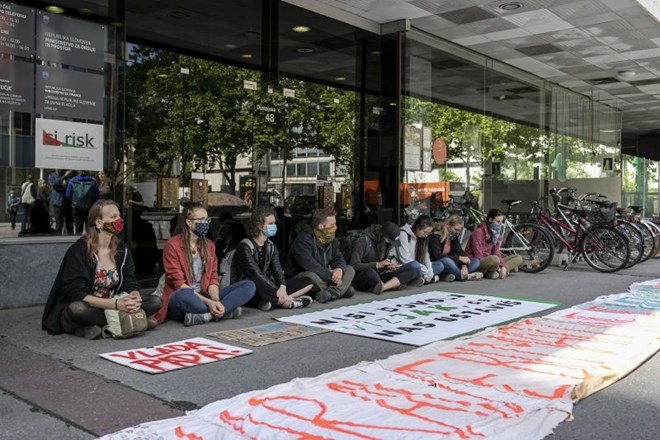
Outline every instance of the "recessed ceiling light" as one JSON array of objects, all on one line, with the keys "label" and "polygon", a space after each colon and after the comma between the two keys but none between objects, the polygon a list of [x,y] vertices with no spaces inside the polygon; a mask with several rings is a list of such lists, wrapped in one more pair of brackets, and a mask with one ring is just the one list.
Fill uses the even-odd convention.
[{"label": "recessed ceiling light", "polygon": [[168,78],[169,76],[169,74],[165,73],[161,73],[156,76],[159,78]]},{"label": "recessed ceiling light", "polygon": [[346,79],[346,77],[340,76],[333,78],[337,81],[345,81]]},{"label": "recessed ceiling light", "polygon": [[302,53],[312,53],[314,50],[312,48],[306,47],[302,47],[298,49],[297,48],[297,52]]},{"label": "recessed ceiling light", "polygon": [[124,22],[114,21],[109,24],[115,27],[120,28],[124,26]]},{"label": "recessed ceiling light", "polygon": [[79,9],[79,13],[83,15],[91,15],[95,12],[92,9],[83,7]]},{"label": "recessed ceiling light", "polygon": [[251,59],[253,56],[252,54],[246,53],[241,55],[241,58],[247,59]]},{"label": "recessed ceiling light", "polygon": [[48,12],[54,14],[63,14],[65,11],[65,9],[59,6],[53,5],[49,5],[51,6],[46,6],[45,9]]},{"label": "recessed ceiling light", "polygon": [[234,49],[238,46],[236,44],[228,43],[229,44],[225,44],[224,47],[228,49]]},{"label": "recessed ceiling light", "polygon": [[299,26],[294,26],[292,29],[294,32],[303,33],[309,32],[311,29],[310,27],[302,25],[297,25]]},{"label": "recessed ceiling light", "polygon": [[382,53],[382,51],[378,50],[374,50],[369,53],[372,55],[381,55]]},{"label": "recessed ceiling light", "polygon": [[629,79],[633,78],[636,74],[636,72],[631,70],[623,70],[625,71],[621,71],[617,72],[617,76],[621,78],[622,79]]},{"label": "recessed ceiling light", "polygon": [[522,8],[522,4],[517,2],[510,2],[508,3],[504,3],[499,5],[498,8],[501,10],[505,11],[509,11],[516,10]]},{"label": "recessed ceiling light", "polygon": [[244,36],[248,38],[259,38],[261,34],[259,32],[255,31],[247,31],[243,33]]},{"label": "recessed ceiling light", "polygon": [[397,103],[395,102],[389,102],[389,105],[392,106],[397,106]]}]

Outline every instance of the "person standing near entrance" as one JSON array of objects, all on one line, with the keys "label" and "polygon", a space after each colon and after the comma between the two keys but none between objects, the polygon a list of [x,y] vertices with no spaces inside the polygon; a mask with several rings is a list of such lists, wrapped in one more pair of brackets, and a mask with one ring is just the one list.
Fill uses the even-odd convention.
[{"label": "person standing near entrance", "polygon": [[21,194],[20,198],[23,216],[21,223],[21,232],[23,232],[27,229],[29,216],[29,212],[31,208],[36,200],[37,196],[37,189],[34,183],[34,176],[31,174],[29,174],[26,181],[22,184],[21,189]]},{"label": "person standing near entrance", "polygon": [[15,191],[11,191],[7,199],[7,210],[10,216],[11,226],[11,230],[15,230],[16,219],[19,207],[20,207],[20,198],[16,195]]},{"label": "person standing near entrance", "polygon": [[67,234],[73,235],[73,220],[70,211],[70,202],[67,201],[65,195],[69,177],[70,179],[71,171],[64,173],[58,169],[48,175],[48,180],[51,190],[49,202],[50,208],[50,215],[55,221],[55,229],[60,235],[65,225]]},{"label": "person standing near entrance", "polygon": [[76,234],[82,234],[91,206],[99,199],[99,193],[98,186],[94,178],[81,171],[78,175],[70,179],[68,183],[65,195],[70,200],[73,211],[73,219],[76,231]]}]

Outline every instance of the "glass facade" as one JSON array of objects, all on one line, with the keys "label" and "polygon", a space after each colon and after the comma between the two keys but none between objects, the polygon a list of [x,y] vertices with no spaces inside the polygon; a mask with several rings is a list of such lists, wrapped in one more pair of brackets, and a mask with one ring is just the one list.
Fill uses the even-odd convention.
[{"label": "glass facade", "polygon": [[[432,214],[450,195],[458,196],[471,189],[483,209],[502,208],[501,199],[536,200],[553,187],[570,186],[582,191],[599,188],[614,200],[634,200],[657,212],[657,165],[620,156],[621,112],[566,90],[534,76],[414,29],[403,28],[383,35],[279,1],[225,0],[212,3],[189,1],[184,9],[168,2],[145,1],[96,2],[93,12],[64,5],[66,12],[51,21],[64,21],[58,45],[101,41],[102,63],[95,67],[84,57],[55,60],[51,52],[39,48],[44,13],[37,2],[2,3],[30,10],[36,20],[31,25],[34,47],[23,55],[4,48],[0,57],[5,72],[30,71],[30,89],[38,90],[27,105],[0,106],[0,189],[19,191],[28,174],[46,179],[56,168],[75,169],[91,174],[104,170],[111,193],[129,216],[127,240],[138,250],[142,245],[137,230],[143,219],[151,225],[158,244],[169,237],[169,220],[177,213],[180,196],[208,203],[214,216],[229,207],[214,205],[214,194],[228,191],[250,205],[230,208],[237,216],[258,205],[282,206],[296,220],[303,221],[313,207],[336,205],[349,227],[362,227],[373,221],[409,221],[424,213]],[[85,155],[58,168],[42,160],[44,150],[35,144],[37,120],[69,122],[103,130],[101,161]],[[50,104],[40,103],[45,89],[44,71],[53,79],[64,78],[66,85],[51,89]],[[74,93],[79,101],[77,113],[72,111],[58,93]],[[141,195],[142,210],[128,209],[135,190]],[[98,99],[94,110],[84,106],[94,99]],[[518,205],[521,215],[529,206]]]}]

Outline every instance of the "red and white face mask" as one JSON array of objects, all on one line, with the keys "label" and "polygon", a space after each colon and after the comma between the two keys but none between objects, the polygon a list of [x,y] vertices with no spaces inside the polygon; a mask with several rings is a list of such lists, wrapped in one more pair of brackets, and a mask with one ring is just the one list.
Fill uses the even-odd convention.
[{"label": "red and white face mask", "polygon": [[102,228],[105,231],[112,234],[119,234],[123,231],[124,227],[124,222],[122,218],[118,218],[110,222],[104,222]]}]

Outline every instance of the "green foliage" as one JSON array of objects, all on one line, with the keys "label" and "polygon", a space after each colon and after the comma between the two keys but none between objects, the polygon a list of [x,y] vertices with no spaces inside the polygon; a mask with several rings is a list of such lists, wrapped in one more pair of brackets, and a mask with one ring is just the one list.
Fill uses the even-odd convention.
[{"label": "green foliage", "polygon": [[[236,186],[235,170],[238,157],[242,155],[262,156],[271,149],[279,149],[289,158],[293,149],[313,147],[321,149],[332,155],[338,163],[350,165],[355,136],[356,120],[355,116],[356,94],[288,78],[280,78],[270,94],[260,73],[201,59],[176,54],[156,49],[134,46],[130,56],[131,61],[126,69],[126,136],[136,141],[135,158],[136,169],[168,176],[173,174],[173,161],[182,158],[184,181],[191,171],[218,166],[232,187]],[[256,91],[243,88],[243,80],[253,81],[260,85]],[[285,97],[282,92],[283,88],[294,89],[295,97]],[[181,68],[189,68],[189,74],[181,74]]]}]

